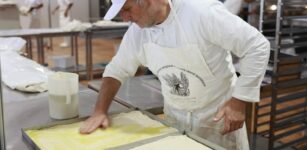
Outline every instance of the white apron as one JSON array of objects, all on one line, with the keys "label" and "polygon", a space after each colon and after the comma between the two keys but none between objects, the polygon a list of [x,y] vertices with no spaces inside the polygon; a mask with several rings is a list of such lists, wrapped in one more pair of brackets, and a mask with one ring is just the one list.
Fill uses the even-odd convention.
[{"label": "white apron", "polygon": [[236,77],[235,75],[223,79],[215,77],[209,68],[204,58],[198,45],[188,42],[183,29],[178,19],[170,0],[171,11],[174,15],[179,33],[179,35],[183,39],[179,42],[184,42],[183,46],[178,46],[174,48],[164,47],[161,46],[152,42],[150,38],[150,33],[146,30],[146,36],[150,39],[148,43],[144,43],[143,48],[139,54],[139,58],[146,58],[142,60],[145,66],[146,66],[158,77],[161,82],[162,88],[162,93],[164,97],[164,113],[169,121],[180,129],[186,131],[193,132],[201,137],[213,142],[227,149],[249,150],[245,126],[241,129],[223,136],[219,133],[223,128],[224,121],[222,120],[217,123],[213,123],[213,118],[217,111],[218,107],[222,105],[225,101],[230,100],[232,91]]},{"label": "white apron", "polygon": [[60,10],[59,15],[59,23],[60,27],[64,27],[65,26],[69,23],[71,19],[69,13],[67,17],[65,17],[64,13],[65,15],[65,10]]},{"label": "white apron", "polygon": [[[64,9],[60,9],[59,14],[59,24],[61,28],[63,28],[68,24],[70,23],[71,18],[69,14],[68,14],[66,18],[65,16],[65,9],[63,10]],[[64,46],[68,46],[70,42],[70,38],[68,37],[64,37],[64,39],[62,43]]]},{"label": "white apron", "polygon": [[70,17],[70,13],[69,12],[66,18],[65,16],[65,12],[68,6],[68,2],[65,0],[58,0],[57,2],[59,6],[59,23],[60,27],[64,27],[65,26],[69,23],[71,19]]}]

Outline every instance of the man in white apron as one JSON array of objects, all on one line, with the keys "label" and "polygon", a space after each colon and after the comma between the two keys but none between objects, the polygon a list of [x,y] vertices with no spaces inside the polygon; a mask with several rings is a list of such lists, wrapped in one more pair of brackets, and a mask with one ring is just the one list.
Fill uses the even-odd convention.
[{"label": "man in white apron", "polygon": [[41,0],[26,0],[25,3],[28,10],[29,11],[25,12],[25,15],[30,15],[31,19],[30,20],[30,26],[28,27],[33,28],[41,28],[41,9],[43,6],[43,1]]},{"label": "man in white apron", "polygon": [[[107,128],[110,124],[107,114],[109,106],[120,86],[127,78],[133,76],[140,65],[146,66],[158,77],[161,82],[164,99],[164,113],[171,122],[179,128],[193,132],[227,149],[237,149],[244,150],[249,149],[244,121],[245,117],[245,106],[247,102],[258,102],[260,85],[268,62],[270,45],[263,35],[238,17],[227,11],[223,4],[216,0],[112,0],[113,4],[104,19],[111,19],[119,12],[124,21],[130,21],[135,22],[129,28],[123,39],[118,52],[113,58],[104,71],[101,87],[94,113],[85,122],[80,129],[80,133],[87,134],[92,132],[99,127]],[[232,61],[230,51],[240,58],[240,78],[236,76]]]},{"label": "man in white apron", "polygon": [[[68,24],[71,20],[71,18],[69,12],[71,9],[73,5],[73,4],[72,0],[57,0],[58,5],[56,7],[52,13],[55,14],[56,11],[59,10],[59,23],[60,27],[63,27]],[[60,47],[68,47],[69,39],[68,37],[65,37],[63,42],[60,45]]]}]

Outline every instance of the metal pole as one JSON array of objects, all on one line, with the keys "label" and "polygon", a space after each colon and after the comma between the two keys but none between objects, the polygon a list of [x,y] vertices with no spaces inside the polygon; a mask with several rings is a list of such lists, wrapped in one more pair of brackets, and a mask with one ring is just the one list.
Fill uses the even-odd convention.
[{"label": "metal pole", "polygon": [[[48,0],[48,16],[49,24],[49,28],[52,28],[51,11],[51,2],[52,1]],[[50,46],[49,44],[51,51],[53,48],[53,42],[51,36],[49,39],[50,43],[49,42]]]},{"label": "metal pole", "polygon": [[2,85],[1,70],[1,58],[0,60],[0,150],[6,150],[5,136],[4,123],[4,112],[2,92]]},{"label": "metal pole", "polygon": [[52,1],[48,0],[48,16],[49,24],[49,28],[53,27],[52,26],[51,21],[51,2]]},{"label": "metal pole", "polygon": [[275,131],[274,131],[276,123],[276,117],[278,92],[276,91],[278,90],[277,85],[278,76],[276,76],[278,69],[279,59],[279,55],[281,48],[281,39],[282,33],[281,33],[283,18],[283,0],[277,0],[277,4],[276,21],[276,29],[275,38],[274,57],[273,69],[272,86],[272,97],[270,117],[269,136],[269,140],[268,149],[272,150],[273,148],[274,150],[274,143],[276,139],[275,135]]},{"label": "metal pole", "polygon": [[88,1],[89,9],[89,22],[91,23],[93,21],[92,14],[92,5],[91,7],[92,3],[91,0]]},{"label": "metal pole", "polygon": [[264,16],[264,2],[265,4],[264,0],[261,0],[260,3],[260,8],[259,23],[259,27],[258,27],[260,32],[262,33],[263,32],[263,28]]}]

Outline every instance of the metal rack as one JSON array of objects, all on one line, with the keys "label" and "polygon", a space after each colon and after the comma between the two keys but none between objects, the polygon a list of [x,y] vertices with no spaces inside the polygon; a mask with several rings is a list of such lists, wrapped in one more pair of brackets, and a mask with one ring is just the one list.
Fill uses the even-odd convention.
[{"label": "metal rack", "polygon": [[[271,41],[271,49],[270,64],[273,70],[267,71],[267,75],[271,75],[271,83],[266,90],[270,90],[270,99],[264,104],[256,104],[256,109],[254,125],[254,132],[268,138],[268,149],[283,149],[287,148],[302,149],[307,149],[307,78],[306,74],[307,70],[307,26],[303,25],[303,21],[307,21],[307,0],[260,0],[260,15],[259,30],[266,36],[275,36],[268,39]],[[274,8],[270,10],[266,9],[269,7]],[[301,18],[301,24],[297,23]]]},{"label": "metal rack", "polygon": [[99,7],[100,11],[100,14],[99,14],[101,18],[103,18],[107,12],[109,8],[111,5],[111,0],[99,0],[99,4],[100,8]]}]

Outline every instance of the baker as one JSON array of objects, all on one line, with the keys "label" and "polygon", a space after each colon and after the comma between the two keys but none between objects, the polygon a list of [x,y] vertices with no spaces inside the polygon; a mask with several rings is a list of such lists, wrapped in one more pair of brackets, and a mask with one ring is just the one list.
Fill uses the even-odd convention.
[{"label": "baker", "polygon": [[[133,22],[126,33],[122,41],[118,52],[107,66],[103,74],[101,87],[94,112],[84,123],[80,128],[80,133],[89,134],[99,127],[106,128],[110,123],[107,112],[112,100],[123,82],[128,78],[133,76],[140,65],[148,67],[161,81],[162,91],[164,98],[164,112],[167,119],[182,129],[193,132],[227,149],[236,149],[245,150],[249,149],[245,125],[245,108],[247,103],[259,101],[260,87],[268,61],[270,45],[264,36],[253,27],[238,17],[230,13],[220,1],[213,0],[112,0],[112,5],[105,16],[106,21],[112,19],[119,13],[123,20]],[[240,58],[240,77],[236,76],[230,52]]]}]

